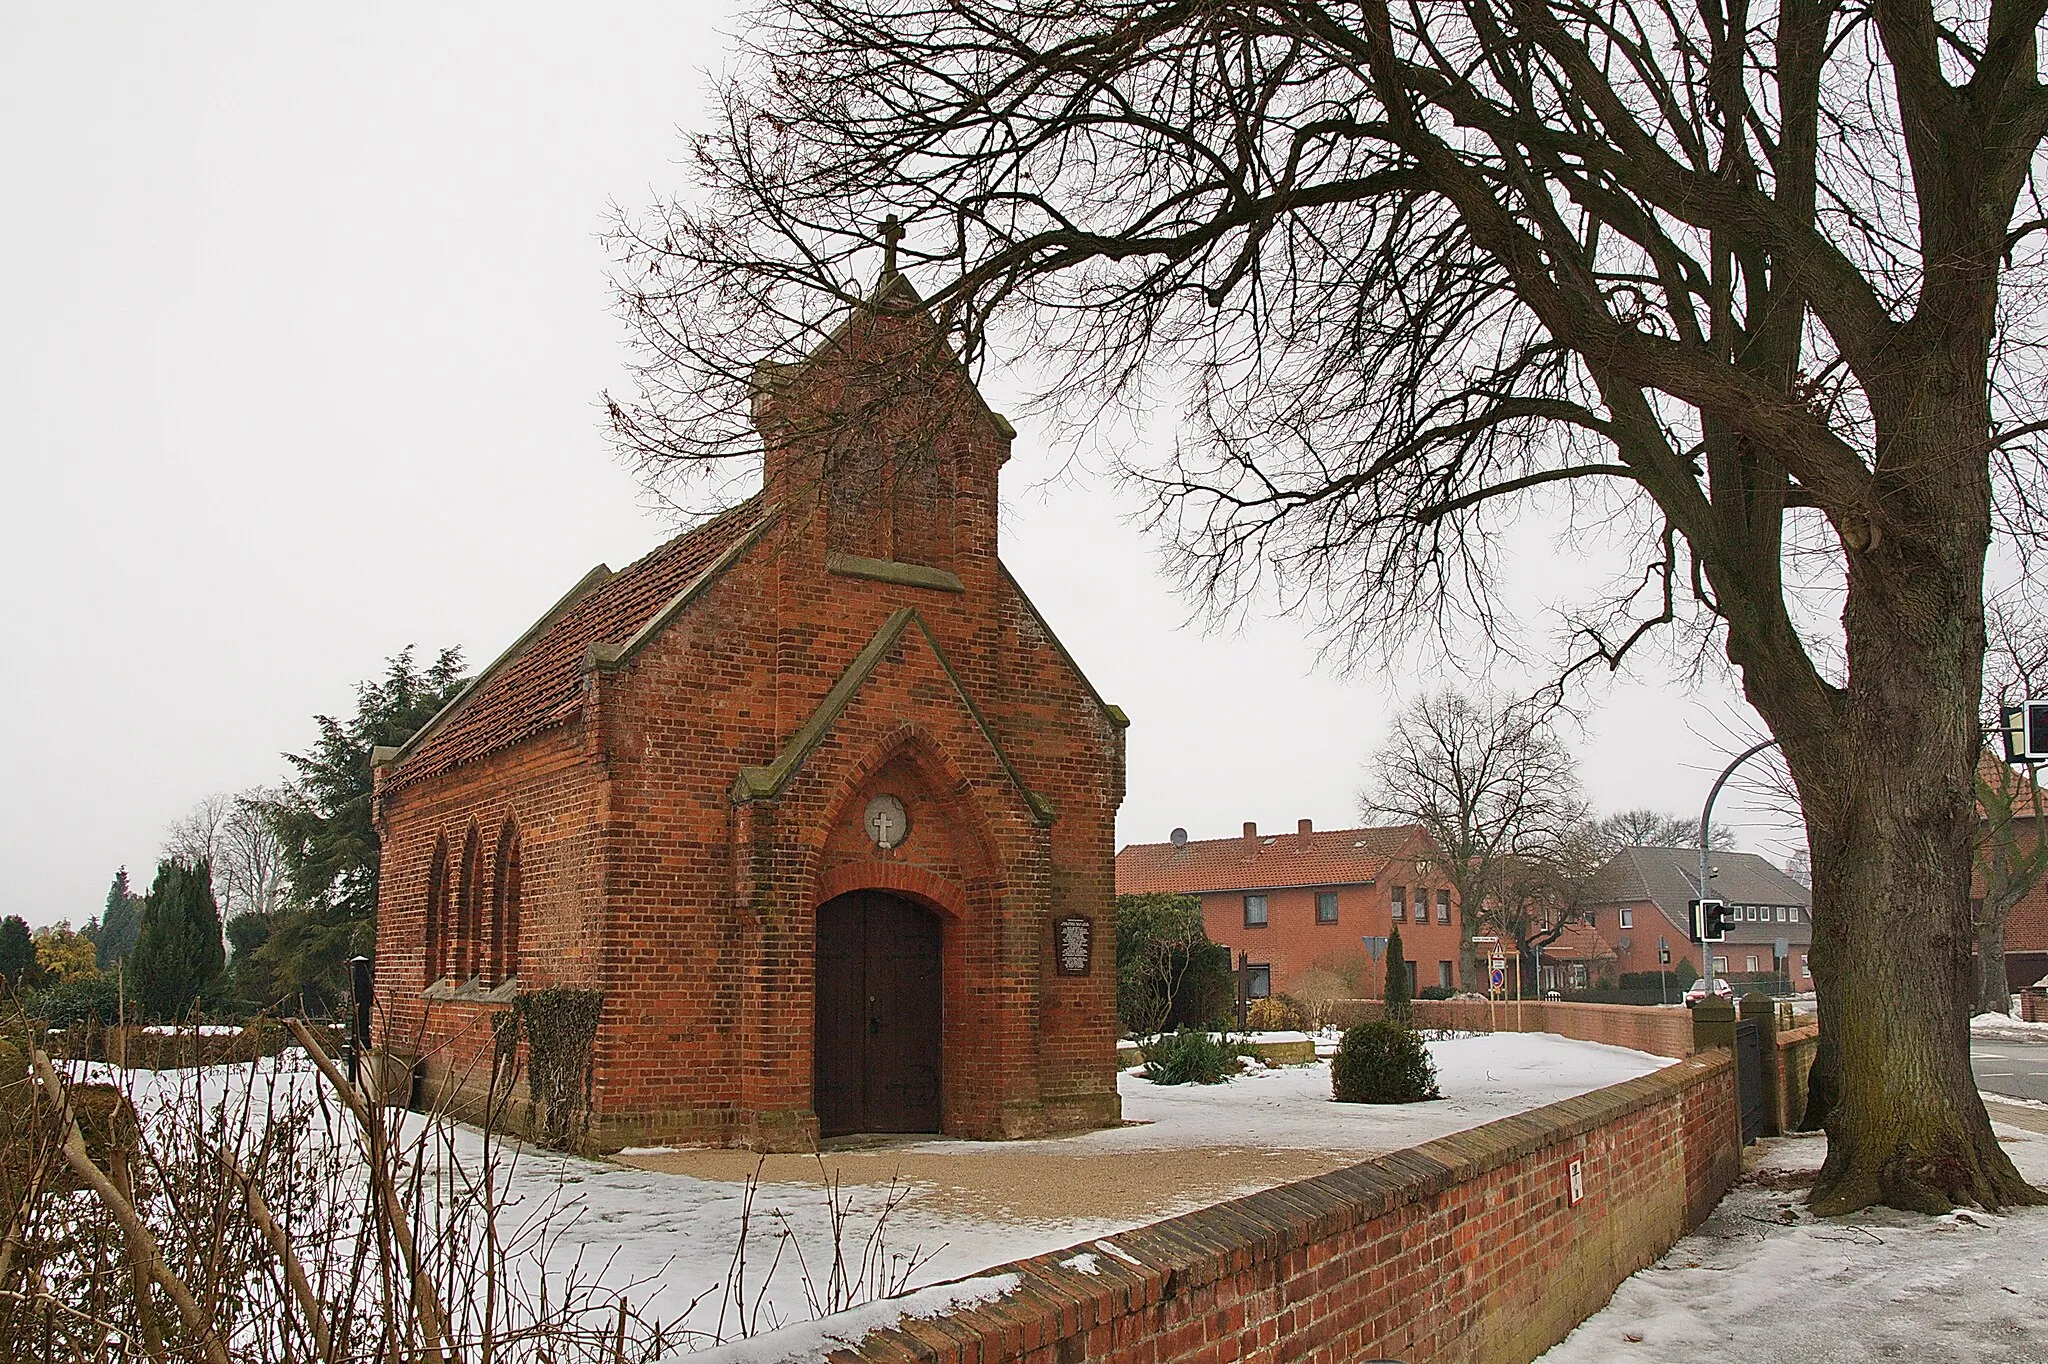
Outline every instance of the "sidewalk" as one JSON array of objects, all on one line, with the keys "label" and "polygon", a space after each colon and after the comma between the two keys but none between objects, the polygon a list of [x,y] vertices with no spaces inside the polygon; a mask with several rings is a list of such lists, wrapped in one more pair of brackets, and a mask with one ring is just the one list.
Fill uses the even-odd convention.
[{"label": "sidewalk", "polygon": [[[1966,1364],[2048,1361],[2048,1208],[2019,1209],[1999,1216],[1965,1209],[1937,1218],[1875,1210],[1839,1219],[1816,1219],[1804,1210],[1803,1197],[1825,1155],[1826,1137],[1813,1135],[1761,1140],[1745,1158],[1745,1176],[1700,1228],[1654,1265],[1626,1280],[1608,1305],[1542,1358],[1546,1364],[1658,1364],[1683,1357],[1812,1364],[1896,1358]],[[2048,1184],[2048,1111],[1993,1102],[1995,1129],[2021,1172],[2037,1186]]]}]

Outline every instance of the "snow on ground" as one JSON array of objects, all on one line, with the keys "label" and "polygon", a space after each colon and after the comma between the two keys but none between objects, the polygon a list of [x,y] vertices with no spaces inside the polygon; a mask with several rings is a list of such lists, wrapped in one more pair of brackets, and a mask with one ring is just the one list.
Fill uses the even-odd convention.
[{"label": "snow on ground", "polygon": [[2013,1041],[2037,1041],[2048,1042],[2048,1023],[2022,1021],[2018,1017],[1992,1012],[1975,1015],[1971,1021],[1971,1034],[1974,1038]]},{"label": "snow on ground", "polygon": [[[1328,1063],[1255,1069],[1224,1086],[1156,1086],[1129,1072],[1119,1083],[1126,1123],[1144,1123],[1063,1139],[1060,1144],[1081,1152],[1171,1149],[1196,1146],[1251,1145],[1334,1151],[1382,1151],[1408,1146],[1652,1072],[1671,1063],[1666,1059],[1624,1049],[1568,1040],[1552,1035],[1500,1033],[1432,1040],[1428,1047],[1438,1070],[1442,1101],[1402,1106],[1354,1105],[1332,1103]],[[933,1142],[915,1149],[934,1149],[954,1143]]]},{"label": "snow on ground", "polygon": [[[2048,1359],[2048,1208],[2019,1209],[2000,1215],[1961,1210],[1937,1219],[1878,1210],[1835,1219],[1815,1219],[1804,1208],[1805,1189],[1826,1154],[1824,1136],[1766,1139],[1751,1151],[1748,1174],[1700,1228],[1654,1265],[1625,1281],[1608,1305],[1542,1358],[1545,1364],[1642,1364],[1684,1358],[1814,1364],[1884,1359],[1939,1360],[1946,1364],[2005,1364]],[[2048,1137],[2000,1125],[1995,1129],[2023,1175],[2038,1186],[2048,1183]]]},{"label": "snow on ground", "polygon": [[[546,1223],[546,1238],[532,1237],[537,1270],[626,1293],[638,1314],[730,1340],[738,1332],[731,1282],[743,1215],[749,1227],[743,1293],[751,1331],[811,1319],[833,1256],[834,1195],[819,1183],[761,1183],[749,1199],[745,1184],[577,1158],[501,1142],[506,1225]],[[1316,1151],[1365,1158],[1651,1072],[1670,1062],[1641,1053],[1538,1034],[1494,1034],[1431,1041],[1445,1100],[1406,1106],[1340,1105],[1331,1101],[1328,1061],[1296,1067],[1258,1067],[1221,1086],[1157,1086],[1131,1072],[1118,1078],[1126,1126],[1062,1139],[1005,1143],[937,1139],[891,1144],[889,1153],[966,1155],[993,1165],[1012,1157],[1070,1157],[1095,1169],[1120,1159],[1158,1161],[1160,1152],[1199,1151],[1206,1162],[1248,1150]],[[941,1201],[925,1185],[898,1186],[898,1204],[883,1219],[888,1187],[847,1182],[837,1192],[845,1233],[839,1248],[856,1263],[868,1258],[867,1286],[890,1291],[931,1287],[1017,1259],[1112,1235],[1154,1218],[1086,1215],[1023,1219],[996,1206],[968,1215],[956,1189]],[[210,1098],[254,1089],[257,1112],[314,1094],[315,1078],[303,1056],[292,1050],[273,1061],[197,1072]],[[194,1082],[192,1071],[110,1073],[95,1065],[93,1077],[130,1086],[145,1116]],[[473,1171],[481,1163],[481,1133],[457,1126],[420,1157],[444,1176],[451,1161]],[[353,1139],[338,1111],[324,1125],[334,1140]],[[1271,1185],[1252,1174],[1244,1189]]]},{"label": "snow on ground", "polygon": [[[1431,1042],[1446,1100],[1407,1106],[1340,1105],[1331,1101],[1328,1064],[1256,1069],[1220,1086],[1157,1086],[1130,1072],[1118,1079],[1127,1126],[1067,1138],[998,1143],[937,1139],[890,1147],[908,1154],[961,1152],[989,1160],[1055,1150],[1089,1162],[1131,1153],[1245,1146],[1368,1153],[1397,1149],[1660,1069],[1665,1058],[1544,1035],[1499,1034]],[[710,1330],[738,1227],[742,1190],[734,1184],[529,1152],[522,1161],[525,1176],[545,1166],[576,1187],[567,1202],[577,1219],[563,1238],[583,1248],[586,1263],[608,1262],[614,1281],[658,1280],[655,1309],[666,1318],[710,1288],[691,1316],[691,1323]],[[1127,1229],[1144,1221],[1095,1217],[1037,1220],[947,1214],[921,1208],[918,1188],[887,1218],[887,1254],[925,1258],[910,1284],[933,1284]],[[768,1209],[798,1231],[813,1268],[828,1242],[826,1192],[813,1185],[770,1184],[755,1194],[754,1220]],[[785,1265],[767,1287],[770,1307],[786,1321],[807,1316],[799,1275]],[[875,1223],[885,1191],[869,1186],[841,1190],[857,1204],[851,1223],[863,1237]],[[766,1261],[773,1244],[765,1241],[749,1250],[750,1262]]]}]

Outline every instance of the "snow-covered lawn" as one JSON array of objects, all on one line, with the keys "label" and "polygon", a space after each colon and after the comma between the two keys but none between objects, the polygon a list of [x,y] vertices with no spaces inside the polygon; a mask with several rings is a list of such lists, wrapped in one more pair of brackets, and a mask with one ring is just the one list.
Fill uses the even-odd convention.
[{"label": "snow-covered lawn", "polygon": [[[734,1289],[745,1304],[747,1333],[813,1317],[833,1257],[834,1181],[844,1231],[838,1245],[871,1287],[920,1289],[1021,1258],[1116,1233],[1205,1202],[1305,1176],[1655,1071],[1666,1059],[1544,1035],[1498,1034],[1431,1042],[1445,1100],[1396,1108],[1331,1102],[1328,1063],[1254,1070],[1220,1086],[1161,1087],[1128,1072],[1119,1078],[1126,1126],[1064,1139],[1003,1143],[912,1139],[877,1149],[826,1152],[823,1159],[772,1157],[750,1199],[745,1179],[757,1162],[745,1153],[677,1151],[603,1162],[514,1147],[499,1170],[507,1226],[546,1226],[530,1243],[548,1272],[628,1296],[638,1315],[728,1339],[740,1333]],[[290,1051],[273,1061],[201,1072],[210,1093],[236,1090],[258,1075],[258,1111],[270,1082],[284,1093],[311,1094],[314,1078],[304,1058]],[[427,1147],[428,1163],[476,1168],[482,1151],[480,1133],[460,1126]],[[195,1072],[133,1072],[118,1076],[96,1075],[131,1084],[144,1114]],[[748,1228],[745,1277],[732,1282],[743,1214]],[[347,1139],[346,1119],[328,1130]]]},{"label": "snow-covered lawn", "polygon": [[[1059,1144],[1079,1151],[1158,1150],[1192,1146],[1240,1145],[1339,1152],[1376,1152],[1402,1148],[1652,1072],[1672,1062],[1640,1052],[1541,1034],[1499,1033],[1431,1041],[1428,1046],[1439,1073],[1440,1101],[1400,1106],[1334,1104],[1327,1063],[1255,1070],[1223,1086],[1156,1086],[1130,1071],[1119,1082],[1125,1121],[1144,1123],[1068,1139]],[[925,1143],[920,1150],[962,1143]]]},{"label": "snow-covered lawn", "polygon": [[[1803,1207],[1804,1189],[1826,1154],[1824,1136],[1767,1139],[1751,1150],[1748,1174],[1702,1226],[1653,1266],[1625,1281],[1608,1305],[1542,1358],[1548,1364],[1641,1364],[1691,1358],[1800,1364],[1895,1359],[1963,1364],[2006,1364],[2048,1360],[2048,1208],[2019,1209],[1999,1216],[1963,1210],[1938,1219],[1879,1211],[1834,1219],[1815,1219]],[[2048,1184],[2048,1137],[1999,1124],[1996,1130],[2022,1173],[2037,1185]]]}]

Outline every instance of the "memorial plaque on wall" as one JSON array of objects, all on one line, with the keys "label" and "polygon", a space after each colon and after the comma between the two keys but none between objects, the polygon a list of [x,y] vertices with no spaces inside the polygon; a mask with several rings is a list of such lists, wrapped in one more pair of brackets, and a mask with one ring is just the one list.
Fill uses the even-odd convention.
[{"label": "memorial plaque on wall", "polygon": [[1055,924],[1055,953],[1057,974],[1070,976],[1084,976],[1090,973],[1092,950],[1092,920],[1080,917],[1058,919]]}]

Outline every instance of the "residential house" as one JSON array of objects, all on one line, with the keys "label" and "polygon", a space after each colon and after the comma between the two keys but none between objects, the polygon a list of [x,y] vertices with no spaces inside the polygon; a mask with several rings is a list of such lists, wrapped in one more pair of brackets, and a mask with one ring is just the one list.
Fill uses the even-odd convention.
[{"label": "residential house", "polygon": [[[1689,939],[1690,902],[1697,897],[1698,849],[1632,846],[1617,853],[1602,870],[1582,911],[1585,922],[1614,948],[1618,973],[1653,972],[1659,969],[1659,948],[1668,945],[1673,968],[1685,960],[1700,968],[1700,947]],[[1811,942],[1811,892],[1760,855],[1729,851],[1710,854],[1711,896],[1730,906],[1725,941],[1714,945],[1714,972],[1736,979],[1784,975],[1796,989],[1812,989],[1808,953]]]},{"label": "residential house", "polygon": [[1116,856],[1117,893],[1185,892],[1201,899],[1207,934],[1252,969],[1252,994],[1296,993],[1313,971],[1344,979],[1347,987],[1376,997],[1383,981],[1385,941],[1396,926],[1400,929],[1412,985],[1457,987],[1458,905],[1435,844],[1417,825],[1316,831],[1306,818],[1289,834],[1263,834],[1249,821],[1235,838],[1190,841],[1181,829],[1167,842],[1126,845]]}]

